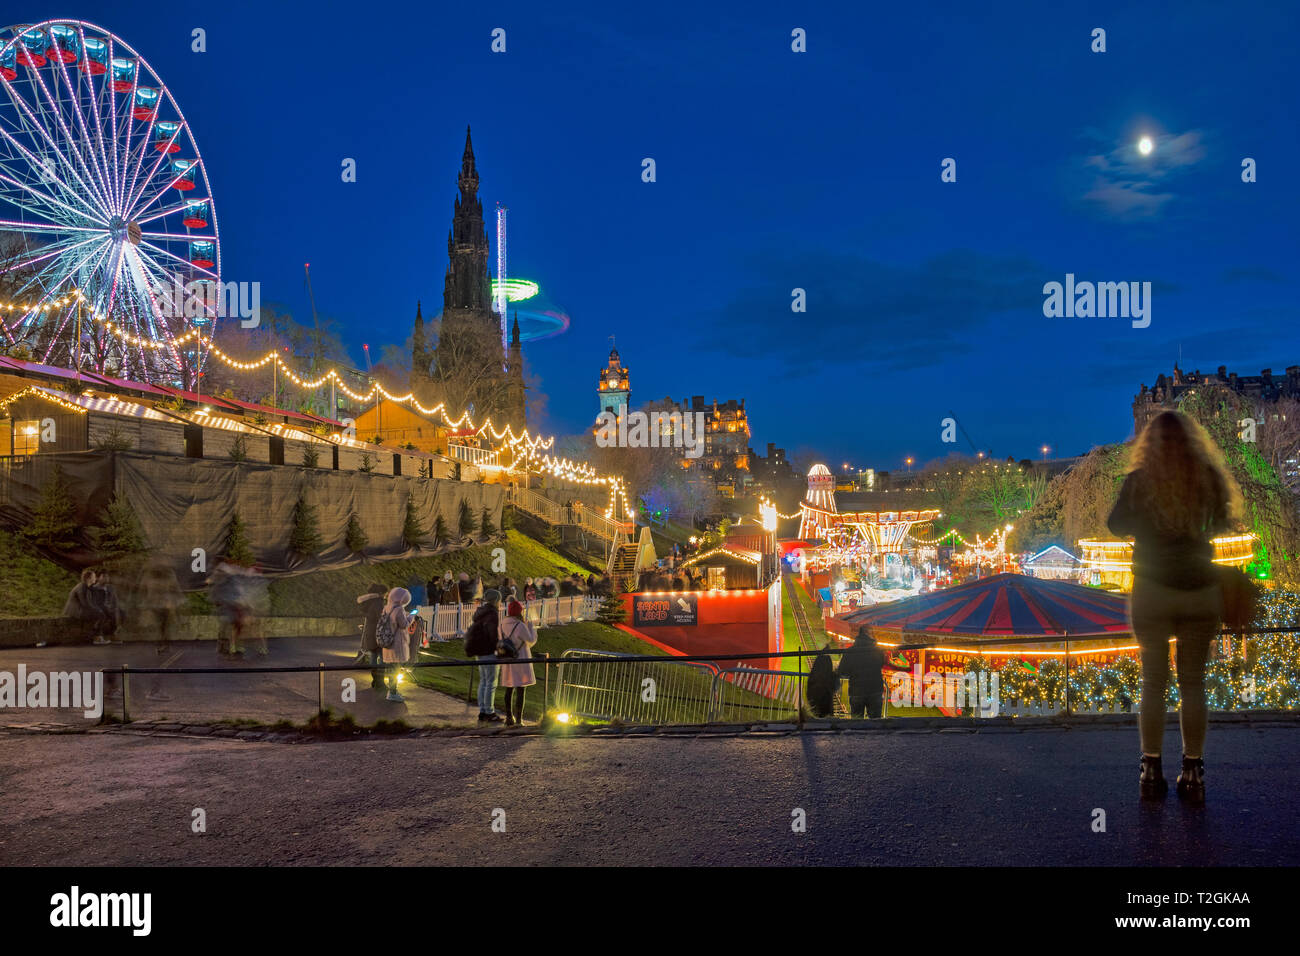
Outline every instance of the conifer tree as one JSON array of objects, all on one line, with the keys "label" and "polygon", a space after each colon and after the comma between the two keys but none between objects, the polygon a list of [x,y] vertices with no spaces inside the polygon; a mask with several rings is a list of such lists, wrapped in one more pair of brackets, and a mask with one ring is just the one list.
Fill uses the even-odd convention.
[{"label": "conifer tree", "polygon": [[290,542],[290,550],[303,558],[319,553],[323,545],[323,539],[319,529],[316,507],[307,503],[305,494],[299,497],[293,512],[293,524]]},{"label": "conifer tree", "polygon": [[223,549],[222,557],[235,564],[247,567],[253,565],[256,559],[249,541],[246,528],[239,514],[235,511],[232,515]]},{"label": "conifer tree", "polygon": [[473,509],[467,500],[462,499],[460,504],[458,524],[458,532],[461,537],[472,537],[478,528],[478,522]]},{"label": "conifer tree", "polygon": [[428,534],[427,530],[421,525],[418,512],[412,497],[407,498],[402,538],[408,547],[419,547],[422,541]]},{"label": "conifer tree", "polygon": [[345,535],[345,545],[350,553],[363,553],[368,543],[368,537],[361,527],[358,516],[354,513],[350,515]]},{"label": "conifer tree", "polygon": [[68,550],[77,544],[78,517],[76,504],[72,497],[70,486],[60,466],[56,464],[49,478],[41,487],[40,498],[25,529],[21,533],[34,543],[58,550]]},{"label": "conifer tree", "polygon": [[148,546],[139,519],[129,502],[119,495],[114,495],[100,516],[99,525],[88,530],[88,535],[95,547],[106,560],[147,552]]}]

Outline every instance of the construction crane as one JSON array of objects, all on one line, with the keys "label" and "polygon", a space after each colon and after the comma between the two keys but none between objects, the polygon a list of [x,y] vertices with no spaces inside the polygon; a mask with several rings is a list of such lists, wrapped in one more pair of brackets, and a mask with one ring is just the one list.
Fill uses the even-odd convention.
[{"label": "construction crane", "polygon": [[957,425],[962,435],[971,447],[972,452],[976,454],[980,458],[984,457],[983,453],[979,451],[971,438],[953,411],[950,411],[949,415]]},{"label": "construction crane", "polygon": [[[305,281],[311,306],[313,318],[313,328],[319,333],[320,325],[310,277],[310,263],[304,263]],[[336,382],[332,377],[330,381],[331,387],[330,419],[337,417],[338,408],[336,396]]]}]

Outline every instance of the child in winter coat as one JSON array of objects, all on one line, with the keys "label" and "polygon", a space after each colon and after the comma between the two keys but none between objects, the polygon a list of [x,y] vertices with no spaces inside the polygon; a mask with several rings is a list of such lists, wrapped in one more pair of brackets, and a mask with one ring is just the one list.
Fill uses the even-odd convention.
[{"label": "child in winter coat", "polygon": [[[403,664],[410,658],[409,636],[408,631],[410,620],[405,610],[411,599],[411,594],[407,589],[398,587],[389,592],[377,631],[384,631],[386,622],[395,632],[392,646],[382,648],[382,656],[385,663],[391,665]],[[399,668],[394,666],[389,669],[388,678],[389,689],[386,700],[400,702],[405,699],[398,691],[398,678]]]}]

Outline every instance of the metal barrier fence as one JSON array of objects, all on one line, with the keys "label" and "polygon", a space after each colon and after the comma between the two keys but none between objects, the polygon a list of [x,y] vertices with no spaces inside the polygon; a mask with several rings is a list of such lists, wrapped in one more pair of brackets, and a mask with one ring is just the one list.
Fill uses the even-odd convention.
[{"label": "metal barrier fence", "polygon": [[737,723],[797,719],[801,703],[802,683],[806,675],[798,671],[777,671],[740,667],[735,667],[721,671],[715,676],[711,690],[710,722]]},{"label": "metal barrier fence", "polygon": [[[538,599],[531,602],[521,602],[524,609],[524,619],[539,627],[554,626],[596,619],[601,599],[592,595],[574,595],[561,597]],[[425,623],[431,640],[450,641],[463,637],[472,620],[478,604],[458,604],[454,605],[433,605],[419,608],[418,615]]]},{"label": "metal barrier fence", "polygon": [[719,669],[712,662],[680,661],[671,657],[649,659],[642,657],[598,650],[570,649],[562,653],[557,671],[555,709],[591,719],[618,720],[637,724],[702,723],[708,721],[711,708],[711,689]]},{"label": "metal barrier fence", "polygon": [[[558,658],[533,658],[546,709],[592,719],[647,724],[726,722],[747,723],[803,719],[809,659],[823,653],[838,659],[844,650],[731,654],[725,660],[739,664],[726,668],[709,655],[674,657],[630,655],[598,650],[570,649]],[[929,698],[910,687],[899,706],[896,687],[886,674],[884,715],[918,713],[1004,717],[1132,713],[1140,702],[1140,669],[1134,656],[1111,661],[1107,664],[1041,660],[1035,669],[1023,668],[1024,663],[999,652],[1000,668],[989,667],[984,681],[978,672],[937,674]],[[1211,711],[1295,710],[1300,704],[1296,638],[1300,627],[1259,628],[1244,635],[1221,635],[1205,679]],[[283,675],[268,680],[290,709],[317,695],[320,708],[326,706],[325,675],[336,671],[364,673],[368,666],[322,664],[318,666],[184,668],[124,666],[103,671],[122,686],[135,674],[151,675],[151,687],[184,675]],[[210,714],[238,717],[244,699],[253,706],[267,690],[240,683],[231,688],[184,679],[174,686],[211,700],[203,705]],[[436,667],[467,667],[471,691],[478,662],[447,659],[402,665],[407,672]],[[799,664],[793,669],[771,671],[745,665],[777,657]],[[1006,639],[986,643],[1000,649],[1043,642]],[[887,648],[889,652],[944,647],[931,642]],[[1176,680],[1171,677],[1168,710],[1177,707]],[[1088,655],[1090,648],[1072,640],[1071,656]],[[975,694],[964,701],[954,698],[963,685]],[[986,667],[989,662],[971,658],[971,668]],[[129,690],[122,700],[124,713],[130,700]],[[895,671],[912,681],[915,672]],[[997,707],[985,707],[991,695]],[[994,672],[1004,678],[993,684]]]}]

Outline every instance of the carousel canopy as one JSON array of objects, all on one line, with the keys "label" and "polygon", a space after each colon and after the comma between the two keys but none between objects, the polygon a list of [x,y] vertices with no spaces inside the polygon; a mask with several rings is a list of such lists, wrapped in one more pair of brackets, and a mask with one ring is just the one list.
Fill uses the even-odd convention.
[{"label": "carousel canopy", "polygon": [[1085,637],[1130,632],[1124,597],[1069,582],[1040,579],[1017,574],[1002,573],[958,586],[886,604],[878,605],[839,616],[840,633],[854,634],[861,625],[902,632],[968,636]]}]

